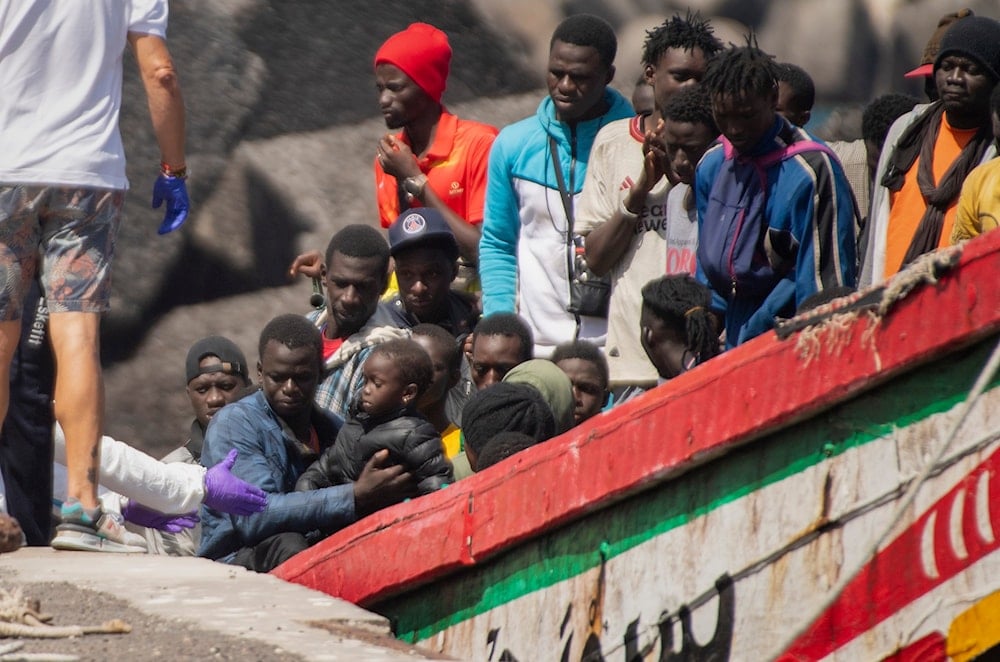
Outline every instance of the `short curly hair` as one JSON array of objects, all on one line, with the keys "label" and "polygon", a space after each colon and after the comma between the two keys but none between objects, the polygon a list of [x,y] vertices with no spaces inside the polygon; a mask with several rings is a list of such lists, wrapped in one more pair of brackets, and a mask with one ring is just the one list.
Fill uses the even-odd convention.
[{"label": "short curly hair", "polygon": [[777,81],[786,83],[791,90],[792,94],[791,100],[796,111],[807,111],[812,109],[815,103],[815,86],[812,78],[805,69],[795,64],[786,62],[777,64]]},{"label": "short curly hair", "polygon": [[275,341],[292,350],[302,347],[311,347],[316,351],[317,363],[322,363],[323,342],[321,333],[317,327],[304,316],[296,314],[283,314],[274,318],[265,326],[260,335],[258,347],[258,356],[262,358],[268,342]]},{"label": "short curly hair", "polygon": [[878,145],[883,145],[891,126],[898,118],[912,110],[919,100],[913,96],[902,94],[891,93],[878,97],[866,106],[862,115],[862,137]]},{"label": "short curly hair", "polygon": [[473,334],[473,348],[478,338],[486,336],[497,336],[518,337],[521,347],[520,357],[523,362],[532,358],[534,353],[534,346],[533,335],[530,329],[520,316],[514,313],[494,313],[483,318],[477,325]]},{"label": "short curly hair", "polygon": [[713,134],[718,134],[719,130],[712,112],[711,101],[708,93],[702,86],[691,86],[683,89],[672,97],[663,110],[663,117],[674,122],[697,124],[702,124],[708,127]]},{"label": "short curly hair", "polygon": [[558,41],[579,46],[592,47],[597,51],[601,62],[605,67],[612,67],[617,51],[617,38],[611,25],[600,17],[590,14],[575,14],[563,20],[556,28],[550,40],[550,49]]},{"label": "short curly hair", "polygon": [[666,51],[673,49],[680,49],[689,51],[699,48],[708,59],[723,49],[723,45],[715,36],[709,20],[701,18],[699,13],[689,11],[685,17],[674,15],[655,28],[647,31],[642,56],[642,64],[655,66]]},{"label": "short curly hair", "polygon": [[578,359],[591,362],[597,370],[603,388],[607,388],[609,380],[609,369],[607,360],[599,348],[592,342],[578,339],[558,345],[550,357],[551,362],[558,364],[561,360]]},{"label": "short curly hair", "polygon": [[429,355],[420,345],[408,338],[402,338],[389,341],[376,345],[369,356],[381,355],[387,358],[399,369],[401,378],[404,384],[416,384],[418,397],[426,391],[433,379],[433,366]]},{"label": "short curly hair", "polygon": [[337,252],[346,256],[360,258],[378,258],[381,273],[387,272],[390,254],[389,246],[384,236],[377,230],[370,226],[362,224],[351,224],[344,227],[333,235],[327,247],[325,254],[326,264],[330,264],[333,253]]}]

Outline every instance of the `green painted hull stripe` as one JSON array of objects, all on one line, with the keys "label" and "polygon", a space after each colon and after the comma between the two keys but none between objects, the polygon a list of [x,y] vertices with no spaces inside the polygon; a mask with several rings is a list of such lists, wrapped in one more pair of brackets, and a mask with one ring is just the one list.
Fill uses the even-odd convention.
[{"label": "green painted hull stripe", "polygon": [[[950,409],[963,400],[992,348],[992,339],[897,378],[860,397],[841,404],[806,421],[735,450],[660,487],[645,492],[533,540],[475,568],[373,606],[374,610],[391,618],[398,638],[412,642],[424,640],[443,630],[529,594],[599,567],[603,559],[611,559],[722,506],[817,465],[829,458],[890,435],[894,429],[903,428]],[[989,388],[1000,385],[999,378]],[[766,443],[767,453],[760,452]]]}]

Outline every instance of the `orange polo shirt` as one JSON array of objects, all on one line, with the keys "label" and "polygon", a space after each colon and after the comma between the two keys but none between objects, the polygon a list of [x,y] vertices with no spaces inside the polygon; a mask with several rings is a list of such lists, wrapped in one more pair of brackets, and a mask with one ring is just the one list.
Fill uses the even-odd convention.
[{"label": "orange polo shirt", "polygon": [[[917,175],[920,161],[919,156],[906,174],[902,188],[891,196],[887,236],[885,268],[885,278],[890,277],[899,271],[926,208],[917,180]],[[942,177],[959,155],[961,151],[975,135],[978,129],[961,130],[950,127],[944,113],[933,154],[933,173],[935,182],[940,182]],[[949,246],[957,211],[958,195],[945,212],[938,248]]]},{"label": "orange polo shirt", "polygon": [[[482,123],[460,119],[444,110],[440,117],[434,139],[424,156],[418,159],[419,169],[428,177],[428,186],[459,216],[471,224],[479,224],[483,220],[489,151],[498,132],[496,128]],[[400,214],[396,178],[385,174],[376,158],[374,165],[377,203],[382,227],[387,228]],[[405,131],[395,137],[410,146]],[[414,201],[413,206],[420,206],[419,201]]]}]

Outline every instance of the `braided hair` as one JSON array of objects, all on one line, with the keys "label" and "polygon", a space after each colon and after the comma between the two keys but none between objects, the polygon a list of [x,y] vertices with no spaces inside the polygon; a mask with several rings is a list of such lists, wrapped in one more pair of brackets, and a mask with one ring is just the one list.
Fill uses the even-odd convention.
[{"label": "braided hair", "polygon": [[688,274],[676,274],[662,277],[649,282],[641,290],[643,305],[665,325],[682,335],[686,340],[686,348],[698,356],[698,363],[703,362],[717,355],[719,351],[719,342],[714,319],[710,310],[711,294],[706,286],[698,282]]}]

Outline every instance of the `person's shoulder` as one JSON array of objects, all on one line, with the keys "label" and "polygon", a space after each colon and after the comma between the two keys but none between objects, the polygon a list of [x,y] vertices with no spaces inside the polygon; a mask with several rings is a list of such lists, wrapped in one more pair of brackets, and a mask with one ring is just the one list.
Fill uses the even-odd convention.
[{"label": "person's shoulder", "polygon": [[377,328],[385,326],[400,328],[408,328],[413,325],[407,320],[404,306],[399,292],[395,292],[389,299],[381,300],[377,305],[375,313],[370,317],[366,327],[371,328]]},{"label": "person's shoulder", "polygon": [[594,150],[610,145],[630,145],[630,143],[636,143],[641,144],[642,138],[636,138],[634,124],[638,118],[634,117],[617,119],[601,127],[596,134],[594,141]]},{"label": "person's shoulder", "polygon": [[244,418],[250,416],[256,416],[267,411],[267,404],[262,391],[258,390],[254,390],[242,398],[226,405],[213,415],[209,429],[215,424],[235,418]]},{"label": "person's shoulder", "polygon": [[324,315],[326,311],[325,307],[322,308],[314,309],[310,311],[304,315],[308,320],[318,327],[320,324],[320,320]]},{"label": "person's shoulder", "polygon": [[484,137],[492,139],[498,135],[499,131],[496,127],[482,122],[456,117],[456,132],[464,137],[471,138],[480,137]]},{"label": "person's shoulder", "polygon": [[966,178],[963,185],[963,189],[967,187],[971,189],[984,184],[989,179],[1000,178],[1000,158],[994,158],[979,165],[972,169]]},{"label": "person's shoulder", "polygon": [[507,125],[500,130],[496,137],[496,144],[516,143],[527,137],[540,133],[545,133],[544,127],[539,120],[537,115],[533,114],[522,119]]}]

